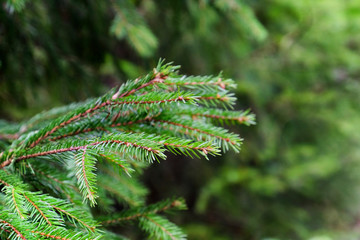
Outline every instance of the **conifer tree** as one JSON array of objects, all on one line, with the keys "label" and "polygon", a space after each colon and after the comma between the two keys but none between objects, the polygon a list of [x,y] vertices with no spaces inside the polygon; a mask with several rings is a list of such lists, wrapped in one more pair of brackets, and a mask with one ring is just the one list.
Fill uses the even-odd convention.
[{"label": "conifer tree", "polygon": [[246,111],[230,111],[237,99],[228,90],[234,87],[234,82],[221,76],[183,76],[178,73],[178,67],[160,61],[157,67],[147,75],[128,82],[100,97],[43,112],[26,121],[19,123],[0,122],[0,181],[1,185],[0,202],[0,239],[100,239],[127,239],[120,232],[112,232],[114,225],[135,224],[151,239],[183,239],[187,236],[178,226],[168,220],[163,214],[186,209],[185,201],[181,198],[172,198],[152,204],[146,204],[146,195],[148,191],[139,180],[142,170],[151,163],[165,159],[168,153],[179,154],[190,157],[206,158],[220,154],[220,150],[239,150],[242,140],[239,136],[217,125],[232,124],[254,125],[254,115]]}]

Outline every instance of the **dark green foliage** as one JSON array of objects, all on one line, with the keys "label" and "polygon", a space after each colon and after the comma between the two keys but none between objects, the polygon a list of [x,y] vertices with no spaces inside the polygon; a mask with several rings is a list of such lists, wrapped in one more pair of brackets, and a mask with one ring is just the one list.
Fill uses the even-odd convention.
[{"label": "dark green foliage", "polygon": [[[235,123],[254,124],[254,115],[247,112],[234,112],[208,107],[225,106],[231,107],[234,100],[227,88],[235,86],[232,80],[219,77],[188,77],[179,75],[176,67],[160,62],[153,72],[121,86],[118,90],[114,89],[101,97],[40,113],[28,121],[16,125],[3,122],[0,134],[4,147],[0,155],[0,182],[3,186],[1,196],[3,200],[1,217],[2,235],[12,240],[17,239],[59,238],[66,239],[81,239],[116,238],[117,234],[103,231],[108,226],[136,221],[140,229],[153,239],[185,239],[186,235],[178,226],[159,214],[170,211],[187,209],[183,199],[171,199],[146,206],[146,195],[148,191],[138,180],[141,169],[154,162],[166,159],[166,151],[191,157],[205,157],[219,155],[220,149],[228,150],[229,146],[238,151],[241,143],[239,136],[213,124],[211,119],[221,119]],[[178,116],[172,119],[170,114]],[[122,210],[117,213],[120,204]],[[21,220],[25,224],[19,226]]]},{"label": "dark green foliage", "polygon": [[[162,1],[154,3],[162,13],[150,12],[147,16],[151,28],[159,39],[159,55],[180,63],[186,72],[197,74],[211,70],[221,70],[237,79],[237,104],[240,108],[249,107],[256,113],[258,124],[251,131],[241,127],[242,136],[247,140],[242,155],[234,156],[230,151],[225,161],[211,166],[190,164],[183,169],[202,169],[202,175],[191,174],[192,190],[185,189],[186,197],[194,199],[194,214],[187,218],[191,231],[188,235],[200,239],[217,238],[224,239],[259,239],[271,237],[282,239],[308,239],[314,237],[321,237],[337,239],[358,238],[358,230],[355,226],[359,215],[358,205],[359,157],[360,136],[358,131],[360,106],[359,69],[360,29],[357,23],[360,19],[360,9],[356,0],[344,1],[323,0],[319,1],[291,1],[281,0],[259,1],[178,1]],[[163,190],[159,181],[153,180],[154,189]],[[206,185],[197,195],[197,188]],[[159,28],[158,21],[164,22]],[[218,230],[212,232],[211,227]]]}]

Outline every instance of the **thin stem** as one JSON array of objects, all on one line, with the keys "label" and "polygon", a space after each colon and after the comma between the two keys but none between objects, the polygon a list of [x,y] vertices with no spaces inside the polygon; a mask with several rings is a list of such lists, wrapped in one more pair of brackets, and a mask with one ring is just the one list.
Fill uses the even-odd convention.
[{"label": "thin stem", "polygon": [[158,83],[163,83],[167,76],[162,76],[161,73],[157,73],[154,79],[147,83],[146,83],[135,89],[133,89],[120,95],[121,96],[117,97],[116,94],[112,97],[112,99],[121,98],[129,96],[133,94],[141,89],[142,89],[148,86]]},{"label": "thin stem", "polygon": [[31,205],[33,205],[40,214],[51,227],[52,224],[51,223],[45,215],[37,205],[32,201],[24,194],[23,195]]},{"label": "thin stem", "polygon": [[137,218],[147,216],[145,215],[152,214],[162,212],[163,212],[171,208],[176,207],[178,206],[179,202],[178,200],[174,200],[174,201],[160,209],[156,209],[152,211],[143,212],[128,216],[105,221],[100,224],[107,225],[108,225],[116,223],[123,221],[129,221]]},{"label": "thin stem", "polygon": [[11,228],[16,234],[16,236],[20,237],[21,239],[26,240],[26,238],[22,235],[20,231],[18,230],[12,225],[4,220],[0,219],[0,222],[3,223]]},{"label": "thin stem", "polygon": [[6,186],[11,186],[9,184],[1,179],[0,178],[0,183],[4,184]]},{"label": "thin stem", "polygon": [[143,216],[142,217],[147,219],[156,225],[160,228],[166,233],[167,233],[167,234],[172,240],[176,240],[175,236],[172,235],[168,230],[158,223],[151,218],[147,215]]},{"label": "thin stem", "polygon": [[157,119],[155,119],[152,121],[158,122],[165,123],[183,128],[194,131],[211,136],[225,141],[230,143],[234,145],[236,145],[236,142],[231,141],[229,138],[224,138],[220,136],[207,132],[203,130],[192,127],[182,124],[170,121]]},{"label": "thin stem", "polygon": [[199,82],[164,82],[165,85],[169,85],[186,86],[193,85],[191,86],[198,85],[217,85],[221,87],[222,89],[226,89],[226,85],[228,85],[227,83],[222,81],[222,78],[219,78],[218,81],[214,82],[207,82],[203,81]]},{"label": "thin stem", "polygon": [[87,224],[80,219],[68,212],[56,206],[52,205],[51,205],[53,208],[60,212],[62,212],[62,213],[67,215],[81,223],[88,228],[93,232],[95,232],[95,227],[92,227]]},{"label": "thin stem", "polygon": [[[106,141],[102,141],[96,142],[82,146],[72,147],[59,149],[42,152],[26,155],[16,158],[15,161],[19,161],[27,159],[36,157],[49,155],[72,151],[77,151],[81,149],[83,149],[88,146],[95,146],[101,144],[112,143],[123,144],[127,146],[132,146],[144,149],[150,152],[157,154],[159,153],[159,151],[145,146],[139,145],[135,143],[128,142],[117,140],[104,140]],[[13,162],[15,158],[10,158],[4,162],[0,165],[0,169],[1,169],[7,166]]]},{"label": "thin stem", "polygon": [[172,99],[161,100],[151,101],[125,101],[119,102],[107,101],[94,107],[89,109],[82,113],[80,113],[72,117],[68,120],[63,122],[56,126],[54,128],[47,132],[36,140],[30,145],[31,148],[35,146],[41,141],[46,138],[51,134],[58,130],[59,129],[75,121],[80,119],[80,118],[88,115],[88,114],[106,106],[113,105],[137,104],[148,104],[165,103],[181,101],[188,101],[192,99],[193,98],[179,96],[179,97]]},{"label": "thin stem", "polygon": [[67,240],[71,240],[73,239],[65,238],[60,237],[62,236],[53,235],[46,233],[38,231],[35,231],[31,230],[32,233],[38,234],[45,237],[55,239]]},{"label": "thin stem", "polygon": [[15,188],[12,188],[12,198],[16,209],[21,218],[21,219],[25,219],[26,218],[22,215],[20,210],[16,202],[15,195]]},{"label": "thin stem", "polygon": [[218,115],[208,114],[194,113],[196,114],[191,114],[191,116],[201,116],[209,118],[220,119],[227,120],[238,121],[239,123],[243,123],[249,121],[249,118],[247,116],[235,117],[230,117]]},{"label": "thin stem", "polygon": [[112,162],[119,166],[121,168],[129,175],[128,169],[123,165],[117,162],[113,159],[103,154],[99,154],[99,155]]},{"label": "thin stem", "polygon": [[[95,194],[90,190],[90,188],[91,190],[90,185],[88,181],[88,178],[86,174],[85,161],[86,150],[88,146],[87,144],[83,149],[83,152],[81,160],[82,170],[86,187],[89,191],[89,196],[91,193],[91,195]],[[94,198],[93,195],[92,198]],[[90,196],[89,197],[90,199]]]}]

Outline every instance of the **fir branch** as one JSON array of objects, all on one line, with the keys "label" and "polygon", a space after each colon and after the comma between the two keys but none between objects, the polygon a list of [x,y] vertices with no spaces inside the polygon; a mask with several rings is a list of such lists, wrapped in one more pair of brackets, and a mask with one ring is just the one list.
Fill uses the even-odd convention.
[{"label": "fir branch", "polygon": [[241,124],[249,124],[250,121],[248,117],[243,116],[237,117],[228,117],[219,115],[211,114],[202,114],[198,113],[196,114],[192,114],[192,116],[200,116],[215,119],[222,121],[226,120],[235,121],[236,121]]},{"label": "fir branch", "polygon": [[[236,150],[240,150],[241,140],[239,136],[214,125],[218,123],[254,124],[254,116],[248,112],[222,110],[217,107],[232,108],[237,98],[227,90],[235,86],[234,82],[221,76],[182,76],[177,73],[178,67],[160,62],[152,73],[121,85],[118,90],[112,89],[101,97],[43,112],[28,121],[18,124],[11,124],[0,121],[0,139],[4,151],[0,153],[0,182],[3,186],[3,192],[0,196],[0,216],[1,237],[18,240],[22,236],[26,239],[98,239],[102,233],[87,207],[94,207],[96,199],[102,204],[94,213],[112,210],[114,204],[120,204],[127,209],[104,220],[105,226],[130,221],[138,221],[140,228],[149,234],[149,238],[164,239],[182,239],[186,237],[177,226],[158,214],[185,208],[183,201],[175,199],[145,206],[145,197],[148,191],[139,181],[139,175],[144,167],[157,160],[166,158],[165,151],[192,157],[206,157],[218,154],[220,148],[226,150],[230,147]],[[41,189],[59,199],[40,192],[32,192],[33,189]],[[68,199],[71,203],[60,198]]]},{"label": "fir branch", "polygon": [[57,214],[51,206],[51,203],[58,203],[57,199],[41,193],[40,192],[18,191],[23,195],[26,200],[25,207],[28,211],[33,222],[39,222],[38,226],[42,226],[46,225],[51,226],[59,226],[63,225],[63,222],[59,215]]},{"label": "fir branch", "polygon": [[[147,215],[152,214],[164,212],[166,212],[170,210],[185,210],[186,206],[183,199],[181,198],[175,199],[177,198],[173,199],[169,199],[144,207],[133,208],[129,210],[124,211],[119,215],[116,216],[112,215],[110,219],[102,222],[103,225],[109,225],[120,224],[118,223],[134,220]],[[104,217],[107,218],[109,217]]]},{"label": "fir branch", "polygon": [[196,76],[182,77],[181,78],[177,77],[171,77],[167,78],[164,82],[165,85],[175,85],[181,87],[187,87],[193,89],[199,86],[204,88],[213,86],[218,87],[220,88],[215,90],[224,90],[227,88],[233,88],[237,87],[233,80],[229,79],[223,79],[220,75],[215,77],[211,76],[204,76],[200,77]]},{"label": "fir branch", "polygon": [[207,107],[215,106],[216,107],[219,105],[225,108],[233,108],[233,107],[235,104],[236,99],[233,95],[226,92],[222,92],[224,93],[211,93],[205,94],[201,96],[196,98],[200,104],[202,104]]},{"label": "fir branch", "polygon": [[[177,154],[182,154],[186,156],[192,157],[192,154],[198,157],[200,157],[196,154],[199,153],[206,158],[208,154],[213,155],[214,155],[218,154],[219,150],[220,149],[218,149],[211,144],[213,143],[199,141],[195,142],[191,140],[187,139],[183,139],[179,138],[171,137],[164,135],[149,135],[152,136],[153,141],[159,144],[161,144],[167,147],[172,153]],[[149,121],[157,121],[154,119],[149,119]]]},{"label": "fir branch", "polygon": [[35,237],[34,234],[29,231],[30,229],[34,229],[36,228],[33,224],[29,222],[19,218],[15,215],[6,210],[2,210],[0,214],[0,228],[4,230],[5,231],[7,236],[6,237],[11,240],[35,240],[39,239]]},{"label": "fir branch", "polygon": [[[225,94],[220,95],[219,93],[215,94],[208,94],[201,96],[195,97],[188,93],[182,92],[178,92],[176,93],[169,93],[165,94],[151,93],[139,96],[131,96],[124,99],[123,101],[112,101],[108,100],[92,107],[74,116],[70,115],[68,115],[72,117],[66,117],[67,121],[63,121],[56,125],[50,130],[43,133],[35,134],[40,136],[30,144],[30,147],[34,147],[41,141],[61,128],[69,124],[82,118],[95,111],[108,106],[121,105],[125,105],[129,106],[134,105],[145,105],[164,104],[174,102],[185,102],[194,103],[195,99],[206,105],[222,104],[225,107],[233,105],[234,98],[232,96]],[[149,98],[153,100],[145,100]],[[126,102],[125,99],[129,99]]]},{"label": "fir branch", "polygon": [[[241,139],[237,135],[229,133],[224,129],[213,126],[205,123],[199,124],[195,124],[185,120],[176,120],[173,118],[168,119],[170,120],[154,119],[151,121],[161,123],[157,126],[162,127],[167,127],[171,125],[185,130],[181,132],[187,134],[185,135],[193,134],[194,137],[198,139],[203,139],[203,136],[206,136],[205,139],[214,139],[216,144],[220,147],[221,145],[224,150],[228,150],[228,145],[232,146],[235,151],[239,151],[241,143]],[[170,130],[178,130],[173,128],[169,127]]]},{"label": "fir branch", "polygon": [[127,161],[120,157],[120,154],[116,154],[114,153],[109,156],[109,154],[105,155],[106,154],[99,154],[99,156],[100,156],[108,161],[109,161],[115,164],[121,168],[129,177],[130,175],[130,171],[135,171],[135,170],[131,168]]},{"label": "fir branch", "polygon": [[[32,217],[34,217],[36,219],[40,218],[36,216],[41,216],[41,218],[45,220],[47,223],[47,224],[51,226],[52,224],[48,216],[46,216],[41,208],[42,207],[40,207],[32,201],[29,197],[24,194],[23,195],[24,197],[30,205],[32,205],[33,208],[35,208],[39,215],[37,215],[35,211],[32,211]],[[41,222],[40,223],[41,225]]]},{"label": "fir branch", "polygon": [[99,181],[100,183],[103,187],[103,189],[118,199],[119,199],[119,202],[123,202],[131,206],[137,206],[143,204],[144,200],[139,196],[136,196],[136,194],[131,194],[125,186],[117,185],[113,185],[115,184],[110,185],[112,181],[109,179],[105,182],[104,177],[99,177]]},{"label": "fir branch", "polygon": [[[22,196],[20,195],[16,197],[15,196],[15,190],[16,189],[12,188],[12,194],[11,192],[12,198],[12,200],[13,202],[17,213],[19,214],[20,218],[25,219],[25,218],[21,212],[20,209],[19,205],[24,205],[21,203],[17,203],[16,199],[20,199]],[[19,201],[24,202],[24,200],[22,199]]]},{"label": "fir branch", "polygon": [[34,169],[35,172],[40,174],[41,175],[42,175],[48,178],[49,179],[50,179],[59,184],[64,185],[66,184],[62,181],[56,178],[55,177],[48,174],[43,171],[42,171],[38,169]]},{"label": "fir branch", "polygon": [[56,239],[67,240],[96,240],[100,238],[101,236],[100,234],[86,233],[85,233],[81,231],[74,231],[66,229],[66,228],[54,226],[47,226],[45,227],[40,227],[35,230],[28,230],[32,233],[44,238]]},{"label": "fir branch", "polygon": [[73,132],[71,132],[61,135],[59,135],[55,137],[49,139],[49,141],[54,141],[62,139],[68,137],[74,136],[79,134],[91,132],[96,131],[103,132],[107,132],[107,130],[105,128],[101,127],[97,127],[93,128],[89,127],[90,128],[83,129],[79,129]]},{"label": "fir branch", "polygon": [[97,149],[102,152],[104,147],[115,147],[121,149],[126,152],[134,152],[134,148],[135,149],[147,152],[146,154],[138,154],[142,156],[142,160],[147,158],[150,161],[156,160],[158,156],[159,158],[165,158],[165,155],[161,152],[163,151],[158,144],[154,144],[151,140],[147,139],[143,139],[143,135],[125,134],[110,134],[96,140],[70,141],[59,144],[47,144],[38,148],[34,148],[27,151],[15,158],[11,158],[5,161],[0,165],[0,169],[6,167],[14,161],[19,161],[39,157],[69,152],[75,152],[81,150],[85,148],[93,149]]},{"label": "fir branch", "polygon": [[118,97],[117,94],[113,95],[112,99],[121,98],[126,97],[133,94],[138,91],[151,85],[159,83],[163,83],[164,81],[167,77],[160,73],[156,73],[155,78],[149,82],[145,83],[141,85],[135,89],[133,89],[123,93]]},{"label": "fir branch", "polygon": [[149,215],[142,216],[140,219],[140,225],[141,229],[148,233],[150,238],[153,238],[167,240],[175,240],[186,239],[186,235],[183,233],[181,229],[171,222],[167,220],[167,219],[155,214],[147,214]]},{"label": "fir branch", "polygon": [[[112,102],[111,105],[140,105],[149,104],[147,105],[154,104],[162,104],[174,102],[189,102],[193,101],[198,98],[192,96],[192,94],[189,94],[184,92],[181,92],[177,93],[170,93],[164,94],[152,93],[148,93],[144,95],[133,97],[131,95],[127,101]],[[144,100],[150,98],[155,100]]]},{"label": "fir branch", "polygon": [[[65,186],[70,185],[70,187],[74,189],[76,188],[68,183],[70,182],[65,182],[53,176],[54,172],[52,175],[45,173],[45,172],[38,169],[33,169],[35,173],[40,173],[35,176],[39,177],[37,176],[41,175],[47,178],[48,179],[49,179],[58,184],[59,185],[55,187],[57,188],[55,189],[62,191],[58,186]],[[35,166],[38,167],[40,166]]]},{"label": "fir branch", "polygon": [[27,211],[24,207],[25,203],[25,199],[23,195],[16,192],[14,187],[10,186],[9,186],[5,188],[6,197],[7,205],[11,211],[15,213],[22,219],[28,218],[27,217],[27,215],[25,218],[25,215]]},{"label": "fir branch", "polygon": [[60,166],[55,164],[49,165],[49,163],[44,163],[37,161],[39,162],[34,162],[30,165],[31,164],[25,164],[26,168],[31,170],[29,174],[24,176],[31,177],[33,186],[35,182],[35,187],[39,189],[47,188],[52,191],[57,195],[61,195],[59,197],[65,196],[70,202],[75,203],[76,199],[75,198],[79,197],[79,191],[74,185],[73,181],[71,181],[59,171]]},{"label": "fir branch", "polygon": [[[23,219],[25,219],[24,215],[28,212],[30,213],[30,217],[35,221],[39,221],[40,225],[42,225],[42,221],[45,221],[48,225],[52,226],[53,224],[58,225],[62,225],[62,222],[58,215],[51,209],[51,207],[57,210],[61,210],[61,213],[65,213],[70,217],[80,222],[83,226],[87,227],[94,232],[95,226],[96,224],[91,221],[87,225],[85,222],[87,218],[83,215],[79,215],[79,210],[73,209],[73,207],[67,203],[63,201],[49,196],[43,195],[39,193],[34,193],[26,191],[9,186],[10,187],[6,187],[7,201],[8,206]],[[89,224],[93,224],[94,227],[89,227]]]},{"label": "fir branch", "polygon": [[[209,143],[201,142],[194,142],[178,138],[172,138],[172,139],[165,135],[157,136],[153,135],[148,137],[153,141],[160,145],[166,146],[171,152],[175,153],[179,153],[176,149],[180,150],[180,153],[187,155],[187,156],[191,156],[188,150],[193,153],[198,157],[194,150],[200,153],[207,158],[207,154],[215,154],[219,151]],[[146,118],[135,121],[123,122],[110,125],[110,127],[128,126],[130,125],[137,124],[148,121],[158,121],[150,117],[146,117]],[[86,133],[103,129],[102,127],[98,127],[94,129],[90,128],[83,129],[81,133]],[[55,138],[58,138],[69,137],[65,135],[63,135]],[[80,130],[74,133],[75,134],[79,134]]]},{"label": "fir branch", "polygon": [[81,210],[77,209],[70,205],[66,203],[64,203],[56,206],[54,205],[50,205],[60,213],[65,216],[74,224],[78,223],[82,226],[86,228],[90,231],[94,233],[97,225],[94,221],[87,216],[85,216]]},{"label": "fir branch", "polygon": [[[22,208],[28,210],[22,210],[30,213],[30,218],[34,222],[39,221],[38,227],[43,231],[37,231],[38,233],[43,232],[47,234],[53,235],[54,234],[48,233],[44,230],[44,225],[40,222],[45,221],[48,226],[54,226],[53,230],[57,228],[55,225],[61,226],[63,222],[53,209],[59,212],[62,216],[66,216],[69,221],[74,224],[79,223],[83,227],[87,229],[95,235],[95,229],[97,225],[90,217],[85,215],[80,209],[74,208],[74,206],[62,200],[54,198],[53,197],[37,193],[33,193],[26,191],[17,192],[18,197],[22,194],[23,200],[21,201],[29,203],[22,203]],[[7,189],[7,192],[13,192],[15,188],[11,188]]]},{"label": "fir branch", "polygon": [[96,176],[94,172],[95,169],[96,159],[92,154],[87,153],[87,149],[88,145],[87,145],[81,150],[84,152],[79,152],[79,153],[75,155],[76,176],[78,180],[78,182],[79,188],[83,195],[86,200],[87,198],[90,202],[90,205],[93,206],[96,204],[95,199],[97,198],[96,191],[97,190],[95,186],[96,184]]},{"label": "fir branch", "polygon": [[29,190],[29,186],[23,182],[20,178],[20,177],[13,173],[10,173],[4,170],[3,170],[1,171],[0,172],[0,182],[3,184],[8,187],[15,187],[19,189]]},{"label": "fir branch", "polygon": [[[34,138],[36,139],[28,143],[31,147],[35,147],[40,142],[59,129],[69,124],[82,118],[95,111],[108,106],[118,106],[125,105],[129,106],[134,105],[150,105],[163,104],[175,102],[192,102],[196,99],[190,94],[186,93],[174,93],[162,94],[154,93],[150,93],[145,95],[139,96],[132,96],[125,98],[121,101],[111,100],[107,100],[101,103],[96,102],[93,106],[85,110],[83,110],[79,113],[75,115],[72,113],[66,117],[60,119],[59,123],[54,126],[50,125],[51,129],[47,130],[47,128],[36,134]],[[150,98],[151,100],[147,100]]]},{"label": "fir branch", "polygon": [[[8,222],[2,219],[0,219],[0,225],[2,229],[5,227],[10,227],[15,234],[16,234],[16,238],[13,239],[20,239],[27,240],[27,239],[16,227],[12,225]],[[9,232],[11,231],[6,230]]]},{"label": "fir branch", "polygon": [[124,126],[130,125],[143,122],[148,120],[154,117],[159,115],[161,112],[154,114],[149,115],[149,113],[144,111],[140,111],[137,108],[137,111],[132,110],[132,114],[130,114],[130,111],[119,111],[113,115],[107,116],[105,121],[104,118],[96,119],[92,118],[85,121],[84,122],[80,121],[77,125],[72,125],[57,132],[54,137],[49,139],[49,141],[54,141],[68,137],[74,136],[82,134],[90,133],[94,134],[94,132],[102,133],[104,132],[111,133],[115,127]]},{"label": "fir branch", "polygon": [[54,234],[52,233],[48,233],[40,231],[36,231],[32,230],[31,232],[41,236],[42,237],[53,239],[69,240],[73,240],[72,239],[64,237],[62,237],[59,235]]},{"label": "fir branch", "polygon": [[182,115],[187,115],[191,117],[195,120],[199,117],[202,117],[211,119],[221,123],[222,124],[226,123],[227,124],[244,124],[248,126],[250,125],[254,125],[255,123],[255,118],[254,114],[251,114],[249,110],[245,111],[229,111],[213,108],[194,107],[190,106],[184,106],[175,114]]},{"label": "fir branch", "polygon": [[99,185],[113,196],[120,202],[123,202],[131,206],[139,206],[143,205],[145,201],[145,197],[148,192],[146,188],[142,185],[138,179],[134,175],[131,179],[126,175],[120,175],[115,172],[114,169],[106,168],[100,168],[102,172],[98,174],[98,179]]}]

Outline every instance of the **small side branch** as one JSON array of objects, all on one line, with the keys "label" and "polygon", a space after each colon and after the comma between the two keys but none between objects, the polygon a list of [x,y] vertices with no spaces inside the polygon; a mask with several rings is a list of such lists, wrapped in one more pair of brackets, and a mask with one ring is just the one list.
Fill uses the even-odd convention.
[{"label": "small side branch", "polygon": [[146,211],[142,211],[141,213],[137,213],[135,214],[129,215],[114,219],[101,222],[102,225],[110,225],[125,221],[130,221],[138,218],[143,217],[149,214],[153,214],[163,212],[169,210],[169,209],[179,207],[182,203],[178,200],[177,199],[159,209],[154,209]]},{"label": "small side branch", "polygon": [[157,122],[165,123],[167,124],[177,126],[186,129],[201,133],[225,141],[233,145],[236,145],[237,143],[232,141],[228,138],[224,138],[220,136],[216,135],[206,131],[192,127],[182,124],[170,121],[164,120],[157,120],[155,119],[152,121]]},{"label": "small side branch", "polygon": [[195,98],[185,97],[180,96],[172,99],[157,100],[153,101],[125,101],[119,102],[111,101],[107,101],[94,107],[89,109],[82,113],[76,115],[72,117],[68,120],[61,123],[50,130],[33,142],[30,146],[32,148],[34,147],[50,135],[55,132],[59,129],[73,122],[78,120],[83,117],[84,117],[93,112],[106,106],[115,105],[132,105],[151,104],[166,103],[182,101],[189,101],[194,99]]},{"label": "small side branch", "polygon": [[32,205],[33,205],[33,206],[40,214],[50,226],[52,226],[51,222],[49,220],[38,206],[32,201],[24,194],[23,195],[28,202]]},{"label": "small side branch", "polygon": [[134,143],[117,140],[104,140],[106,141],[102,141],[96,142],[82,146],[72,147],[53,150],[36,153],[31,154],[22,156],[15,159],[11,158],[7,160],[0,165],[0,169],[1,169],[9,165],[14,161],[19,161],[23,160],[37,157],[41,156],[45,156],[55,154],[72,151],[77,151],[85,148],[88,146],[94,146],[102,144],[111,143],[122,144],[127,146],[131,146],[143,149],[147,151],[157,154],[160,152],[158,150],[154,149]]},{"label": "small side branch", "polygon": [[24,240],[26,240],[26,239],[23,234],[12,225],[4,220],[0,219],[0,223],[6,224],[5,225],[10,227],[16,234],[17,236]]},{"label": "small side branch", "polygon": [[121,98],[129,96],[142,89],[148,86],[158,83],[163,83],[167,76],[163,76],[161,73],[157,73],[154,79],[149,82],[144,84],[137,88],[129,91],[122,94],[118,97],[116,94],[112,96],[112,100],[113,99]]}]

